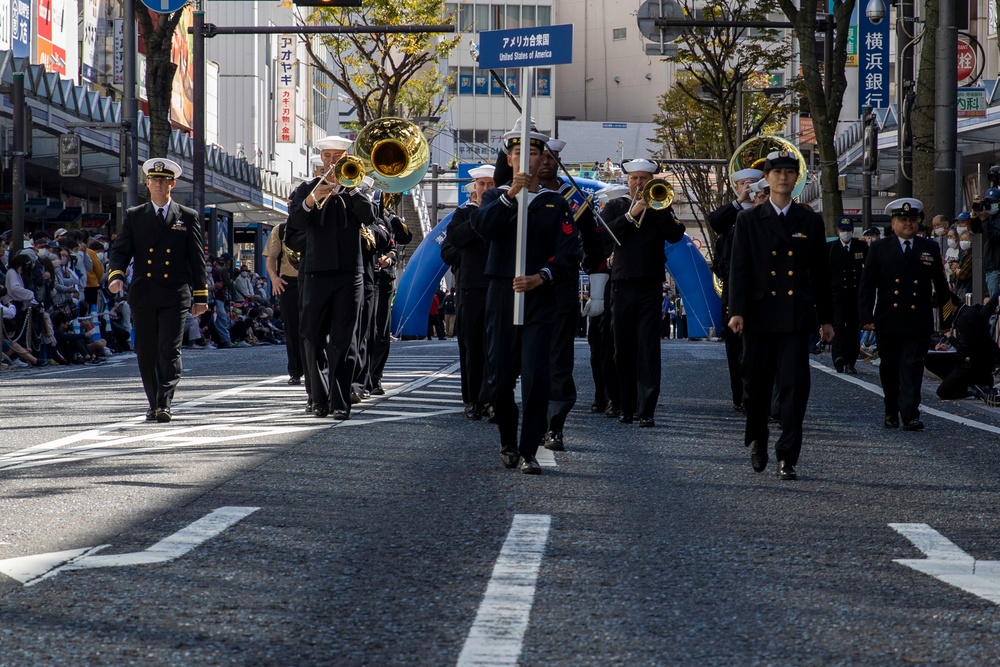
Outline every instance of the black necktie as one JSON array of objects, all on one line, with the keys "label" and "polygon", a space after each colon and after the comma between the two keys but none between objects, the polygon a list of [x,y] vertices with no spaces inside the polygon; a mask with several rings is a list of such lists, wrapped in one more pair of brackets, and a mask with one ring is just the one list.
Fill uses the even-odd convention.
[{"label": "black necktie", "polygon": [[166,223],[165,222],[165,209],[161,208],[157,210],[157,215],[158,221],[162,224]]},{"label": "black necktie", "polygon": [[904,256],[909,256],[911,249],[911,244],[910,240],[905,240],[904,243]]}]

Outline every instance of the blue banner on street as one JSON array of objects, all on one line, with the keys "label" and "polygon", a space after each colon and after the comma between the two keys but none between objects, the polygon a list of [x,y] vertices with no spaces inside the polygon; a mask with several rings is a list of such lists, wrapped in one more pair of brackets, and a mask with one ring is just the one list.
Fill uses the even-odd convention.
[{"label": "blue banner on street", "polygon": [[858,117],[862,116],[862,107],[885,108],[889,107],[889,21],[884,19],[874,25],[864,12],[859,11],[858,68],[859,93],[858,104]]},{"label": "blue banner on street", "polygon": [[507,30],[489,31],[480,33],[480,54],[479,67],[485,69],[498,69],[510,67],[530,67],[572,63],[572,24],[563,24]]},{"label": "blue banner on street", "polygon": [[11,49],[13,57],[24,58],[31,58],[32,24],[32,6],[30,0],[13,0],[10,4],[11,10]]}]

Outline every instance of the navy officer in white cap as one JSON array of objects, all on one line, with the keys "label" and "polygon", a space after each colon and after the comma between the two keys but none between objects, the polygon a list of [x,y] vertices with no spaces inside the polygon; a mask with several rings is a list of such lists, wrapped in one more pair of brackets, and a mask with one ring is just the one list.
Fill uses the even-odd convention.
[{"label": "navy officer in white cap", "polygon": [[655,410],[660,390],[661,364],[660,329],[663,283],[665,279],[665,243],[677,243],[684,237],[684,227],[677,222],[671,207],[655,210],[648,207],[642,196],[643,189],[658,171],[658,164],[646,158],[624,160],[621,167],[627,175],[629,195],[609,201],[600,214],[621,244],[615,248],[611,275],[612,297],[612,324],[619,385],[619,423],[631,424],[637,415],[640,427],[653,427]]},{"label": "navy officer in white cap", "polygon": [[[729,260],[732,248],[732,230],[739,212],[752,207],[755,203],[755,196],[760,190],[757,182],[763,178],[763,172],[753,168],[745,168],[731,174],[731,179],[736,187],[736,198],[732,201],[724,204],[709,215],[709,224],[717,236],[712,270],[722,284],[722,322],[728,322],[728,294]],[[721,335],[725,344],[731,391],[734,409],[743,412],[743,381],[741,376],[740,363],[743,349],[742,338],[734,333],[728,326],[724,326]]]},{"label": "navy officer in white cap", "polygon": [[486,356],[485,328],[487,281],[485,272],[488,250],[487,242],[471,229],[472,214],[477,210],[483,193],[494,188],[494,165],[482,165],[470,170],[472,190],[466,203],[456,209],[447,227],[445,239],[441,247],[441,258],[452,267],[457,297],[456,312],[456,326],[460,357],[461,385],[466,417],[471,420],[480,420],[485,409],[484,384]]},{"label": "navy officer in white cap", "polygon": [[883,424],[885,428],[894,429],[900,427],[900,417],[904,430],[917,431],[925,428],[919,413],[921,385],[930,336],[934,328],[933,305],[935,300],[946,318],[953,310],[938,243],[916,235],[924,214],[922,201],[912,198],[901,198],[889,203],[884,212],[890,216],[893,234],[872,243],[861,278],[859,293],[860,323],[866,331],[876,331],[880,361],[879,373],[884,395],[885,416]]},{"label": "navy officer in white cap", "polygon": [[797,479],[796,469],[803,439],[803,424],[810,388],[809,339],[818,329],[824,342],[833,339],[832,300],[824,222],[821,216],[792,201],[792,193],[799,174],[800,163],[796,154],[776,150],[767,156],[762,172],[770,187],[769,201],[739,213],[735,227],[729,278],[729,328],[743,336],[744,352],[742,367],[745,391],[746,422],[744,444],[751,448],[751,467],[761,473],[768,464],[768,418],[771,411],[772,391],[777,391],[782,433],[775,445],[779,480]]},{"label": "navy officer in white cap", "polygon": [[[293,193],[289,210],[288,228],[293,232],[286,241],[291,249],[301,252],[300,277],[300,332],[303,339],[303,365],[310,378],[309,385],[314,414],[319,418],[332,414],[336,420],[349,419],[352,400],[352,385],[358,360],[358,351],[355,333],[360,318],[363,294],[361,227],[372,223],[376,214],[374,204],[368,196],[357,188],[343,188],[331,172],[325,179],[315,178],[299,185]],[[339,136],[330,136],[316,142],[326,172],[346,153],[352,142]]]},{"label": "navy officer in white cap", "polygon": [[110,248],[109,289],[113,294],[122,292],[128,266],[134,262],[133,275],[128,294],[135,336],[135,346],[139,370],[149,407],[146,414],[146,421],[168,422],[172,419],[171,404],[176,386],[181,376],[181,349],[186,311],[197,317],[208,309],[208,284],[201,218],[197,211],[172,201],[171,192],[182,172],[180,165],[166,158],[151,158],[142,165],[151,202],[126,210],[120,232]]}]

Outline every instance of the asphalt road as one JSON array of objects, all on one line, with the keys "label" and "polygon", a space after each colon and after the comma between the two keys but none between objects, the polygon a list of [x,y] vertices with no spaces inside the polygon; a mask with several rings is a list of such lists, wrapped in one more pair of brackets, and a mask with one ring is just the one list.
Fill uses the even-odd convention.
[{"label": "asphalt road", "polygon": [[655,429],[638,429],[589,412],[593,389],[583,343],[577,347],[578,402],[566,425],[566,452],[543,454],[541,477],[502,468],[495,426],[467,420],[461,412],[455,343],[420,341],[393,345],[385,399],[364,402],[346,423],[304,416],[304,391],[284,384],[282,348],[187,351],[172,424],[142,424],[145,407],[133,358],[117,358],[105,366],[0,372],[0,665],[1000,665],[1000,505],[997,457],[1000,411],[975,401],[939,402],[925,383],[925,432],[883,431],[876,369],[862,363],[857,379],[833,373],[828,358],[816,359],[798,482],[778,482],[773,462],[762,475],[751,471],[739,416],[731,407],[721,343],[665,341],[662,390]]}]

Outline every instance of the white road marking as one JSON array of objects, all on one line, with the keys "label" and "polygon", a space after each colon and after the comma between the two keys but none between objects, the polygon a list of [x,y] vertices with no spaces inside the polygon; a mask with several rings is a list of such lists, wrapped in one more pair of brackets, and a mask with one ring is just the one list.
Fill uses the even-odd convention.
[{"label": "white road marking", "polygon": [[0,561],[0,572],[28,586],[34,585],[63,571],[160,563],[177,559],[259,509],[255,507],[221,507],[143,551],[123,554],[107,555],[92,555],[112,545],[106,545],[16,558]]},{"label": "white road marking", "polygon": [[1000,606],[1000,561],[978,561],[928,525],[920,523],[912,524],[899,524],[893,523],[888,525],[913,543],[915,547],[926,555],[926,559],[893,559],[897,563],[926,574]]},{"label": "white road marking", "polygon": [[[964,417],[959,416],[930,407],[921,404],[920,409],[921,413],[927,414],[959,424],[994,434],[1000,434],[1000,427],[995,426]],[[815,368],[833,376],[841,380],[855,385],[881,397],[885,397],[882,389],[878,386],[851,376],[839,374],[835,370],[815,361],[809,363]]]},{"label": "white road marking", "polygon": [[517,664],[535,595],[537,579],[550,530],[552,517],[548,515],[519,515],[514,516],[512,525],[495,566],[484,597],[457,662],[458,667],[512,667]]}]

